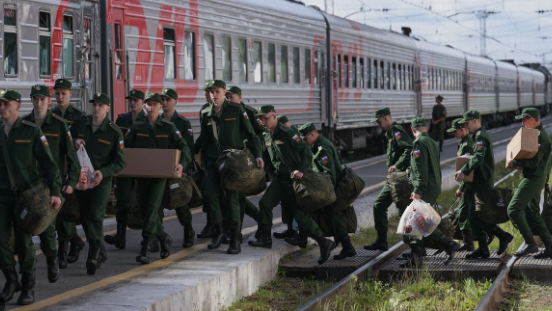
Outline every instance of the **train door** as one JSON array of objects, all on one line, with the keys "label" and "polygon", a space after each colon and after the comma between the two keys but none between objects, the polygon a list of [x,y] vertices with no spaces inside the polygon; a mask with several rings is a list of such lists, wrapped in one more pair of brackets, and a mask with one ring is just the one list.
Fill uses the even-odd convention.
[{"label": "train door", "polygon": [[82,95],[83,103],[87,103],[95,92],[100,89],[99,82],[100,73],[96,55],[100,52],[96,47],[100,41],[100,29],[95,26],[100,24],[99,17],[99,4],[94,2],[84,1],[82,4],[82,11],[81,48],[82,52],[80,56],[81,61],[80,80],[83,84]]},{"label": "train door", "polygon": [[331,81],[330,79],[331,85],[331,97],[328,108],[329,114],[328,116],[330,121],[330,126],[333,127],[337,120],[337,111],[339,95],[339,81],[341,77],[340,73],[341,67],[338,63],[341,64],[337,50],[336,46],[332,45],[331,50],[331,56],[332,62],[330,70],[331,72]]},{"label": "train door", "polygon": [[315,53],[315,74],[316,76],[315,81],[315,85],[318,85],[320,89],[320,101],[322,109],[321,110],[321,118],[326,126],[331,126],[331,122],[328,113],[328,108],[326,89],[326,74],[325,67],[326,69],[325,58],[325,46],[319,46]]},{"label": "train door", "polygon": [[112,69],[113,77],[112,75],[113,87],[112,93],[113,111],[113,119],[120,114],[126,112],[126,101],[125,99],[127,91],[127,82],[126,77],[127,73],[126,69],[125,54],[124,25],[124,10],[121,8],[112,8],[113,18],[113,33],[112,40],[113,38],[112,51]]}]

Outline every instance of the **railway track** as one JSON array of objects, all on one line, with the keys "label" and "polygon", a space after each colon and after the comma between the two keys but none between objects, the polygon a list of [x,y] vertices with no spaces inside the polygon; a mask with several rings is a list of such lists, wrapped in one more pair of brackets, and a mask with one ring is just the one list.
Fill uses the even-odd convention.
[{"label": "railway track", "polygon": [[[322,307],[336,301],[338,297],[342,297],[346,295],[347,291],[357,282],[361,282],[373,277],[381,269],[400,256],[404,251],[408,249],[408,245],[401,241],[366,264],[358,269],[323,292],[314,297],[306,303],[294,310],[297,311],[313,311],[322,310]],[[510,273],[518,257],[512,256],[505,265],[502,266],[498,275],[495,279],[491,287],[475,309],[478,311],[485,311],[496,310],[500,305],[505,295],[508,291],[508,285],[510,281]],[[496,182],[494,185],[496,187],[516,174],[518,170],[514,170]],[[447,214],[442,217],[447,218],[451,214]],[[520,248],[524,247],[523,243]]]}]

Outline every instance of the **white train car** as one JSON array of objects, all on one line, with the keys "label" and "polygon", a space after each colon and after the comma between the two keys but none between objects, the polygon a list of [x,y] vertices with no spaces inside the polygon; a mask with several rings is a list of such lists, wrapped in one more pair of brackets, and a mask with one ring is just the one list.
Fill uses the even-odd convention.
[{"label": "white train car", "polygon": [[518,66],[518,106],[521,108],[527,107],[534,106],[534,79],[533,70],[522,66]]},{"label": "white train car", "polygon": [[466,54],[467,82],[467,87],[468,109],[478,110],[483,115],[496,113],[498,110],[496,83],[497,75],[496,65],[494,61],[490,59]]},{"label": "white train car", "polygon": [[452,48],[428,43],[420,41],[416,41],[417,57],[417,63],[419,70],[419,87],[418,89],[420,101],[418,115],[428,119],[432,117],[432,109],[435,104],[435,97],[441,94],[445,99],[443,102],[447,110],[447,117],[460,117],[466,109],[463,89],[463,85],[465,77],[465,67],[466,59],[464,53]]},{"label": "white train car", "polygon": [[502,61],[496,61],[498,80],[498,110],[501,112],[505,112],[516,111],[518,108],[517,83],[517,79],[518,75],[517,70],[517,66],[511,63]]},{"label": "white train car", "polygon": [[534,105],[538,107],[546,105],[545,104],[545,81],[546,83],[545,75],[541,72],[536,70],[532,70],[533,75],[534,79]]}]

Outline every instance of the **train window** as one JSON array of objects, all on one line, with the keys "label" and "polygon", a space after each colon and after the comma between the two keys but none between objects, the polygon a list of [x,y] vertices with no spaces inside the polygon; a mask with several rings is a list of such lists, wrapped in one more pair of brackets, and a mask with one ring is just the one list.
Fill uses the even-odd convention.
[{"label": "train window", "polygon": [[83,47],[83,53],[84,71],[85,79],[90,80],[92,77],[92,68],[93,66],[91,50],[92,50],[92,37],[91,32],[92,24],[90,16],[83,19],[83,43],[82,41]]},{"label": "train window", "polygon": [[176,77],[176,55],[175,51],[176,45],[175,29],[165,28],[163,30],[164,61],[164,76],[165,80],[174,80]]},{"label": "train window", "polygon": [[293,47],[293,70],[294,84],[299,85],[300,83],[300,49],[297,47]]},{"label": "train window", "polygon": [[396,64],[394,63],[392,63],[390,67],[391,67],[391,76],[390,74],[391,80],[391,85],[393,90],[397,90],[397,71]]},{"label": "train window", "polygon": [[314,51],[314,73],[313,77],[314,81],[314,85],[318,85],[318,81],[319,69],[318,71],[319,66],[319,62],[318,51]]},{"label": "train window", "polygon": [[16,15],[16,10],[13,8],[4,8],[4,72],[5,76],[13,76],[17,75],[18,71],[17,38]]},{"label": "train window", "polygon": [[347,55],[344,55],[343,62],[343,71],[344,87],[347,88],[349,87],[349,59]]},{"label": "train window", "polygon": [[396,70],[397,74],[396,73],[397,79],[397,85],[396,89],[399,90],[401,90],[401,87],[403,87],[403,68],[402,64],[397,64]]},{"label": "train window", "polygon": [[41,11],[39,13],[39,75],[45,77],[49,77],[51,73],[50,61],[51,59],[51,32],[50,13]]},{"label": "train window", "polygon": [[280,61],[281,77],[281,83],[289,83],[289,68],[288,63],[289,59],[288,54],[288,47],[282,45],[281,48],[281,57]]},{"label": "train window", "polygon": [[254,82],[257,83],[262,83],[262,43],[255,40],[253,45],[254,51]]},{"label": "train window", "polygon": [[240,82],[247,82],[247,51],[247,40],[245,39],[239,39],[238,42],[239,64],[239,76]]},{"label": "train window", "polygon": [[[196,80],[196,67],[195,60],[196,62],[195,51],[196,42],[195,37],[195,31],[185,31],[183,39],[183,75],[184,73],[183,79],[188,80]],[[182,76],[182,70],[180,74]]]},{"label": "train window", "polygon": [[223,76],[223,80],[227,81],[231,81],[232,79],[232,62],[231,51],[232,47],[231,42],[231,38],[227,36],[223,36],[222,39],[222,60]]},{"label": "train window", "polygon": [[305,64],[304,62],[305,70],[305,83],[306,85],[310,85],[312,76],[311,75],[311,65],[312,67],[311,61],[311,57],[312,57],[310,49],[306,49],[304,50],[305,56]]},{"label": "train window", "polygon": [[359,79],[360,79],[359,83],[359,87],[363,89],[364,87],[365,89],[365,74],[364,59],[362,56],[360,59],[359,57],[360,74]]},{"label": "train window", "polygon": [[357,59],[356,57],[352,57],[351,70],[352,88],[357,88]]},{"label": "train window", "polygon": [[276,57],[275,44],[273,43],[269,43],[268,46],[268,53],[269,73],[269,83],[275,83],[276,81]]},{"label": "train window", "polygon": [[386,77],[386,86],[389,91],[391,88],[391,64],[390,62],[386,62],[385,64],[386,68],[386,73],[385,71]]},{"label": "train window", "polygon": [[63,71],[64,77],[73,77],[74,52],[74,32],[73,17],[69,15],[63,15],[63,50],[62,54],[63,64]]},{"label": "train window", "polygon": [[342,75],[343,77],[342,72],[341,55],[338,55],[337,63],[338,67],[337,72],[338,70],[338,74],[337,78],[339,82],[339,88],[342,88],[343,86]]},{"label": "train window", "polygon": [[123,79],[123,65],[121,39],[121,24],[117,23],[116,22],[114,31],[115,35],[115,41],[114,39],[115,48],[115,65],[116,79],[120,80]]},{"label": "train window", "polygon": [[409,91],[412,91],[412,86],[411,82],[413,77],[412,66],[407,66],[407,81],[408,87],[407,87]]},{"label": "train window", "polygon": [[406,85],[406,65],[403,64],[402,66],[401,83],[402,90],[406,90],[408,89]]},{"label": "train window", "polygon": [[369,58],[367,58],[367,73],[366,80],[367,78],[366,84],[366,88],[371,89],[372,71],[371,59]]},{"label": "train window", "polygon": [[380,61],[379,76],[380,89],[385,89],[385,77],[384,62],[382,61]]},{"label": "train window", "polygon": [[375,60],[373,62],[373,74],[374,80],[373,78],[374,89],[378,89],[379,87],[379,69],[378,62],[379,61]]},{"label": "train window", "polygon": [[205,80],[213,80],[215,76],[214,57],[214,38],[212,34],[205,34],[204,37],[204,46],[203,44],[204,54]]}]

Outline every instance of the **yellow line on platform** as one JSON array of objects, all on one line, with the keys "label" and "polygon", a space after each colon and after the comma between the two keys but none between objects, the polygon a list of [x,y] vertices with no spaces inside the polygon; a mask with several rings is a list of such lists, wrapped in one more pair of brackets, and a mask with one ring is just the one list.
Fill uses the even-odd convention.
[{"label": "yellow line on platform", "polygon": [[[182,250],[170,256],[166,259],[161,259],[147,265],[143,265],[120,274],[108,277],[99,281],[83,286],[37,302],[31,305],[12,309],[20,311],[37,310],[43,308],[50,307],[68,299],[74,298],[101,288],[110,285],[136,277],[156,269],[168,266],[206,249],[209,242],[203,242],[205,243],[195,245],[191,248]],[[257,226],[252,226],[242,230],[242,234],[248,234],[254,232],[257,228]],[[277,218],[272,222],[276,225],[280,224],[282,220],[281,218]],[[177,217],[175,216],[170,216],[166,218]]]}]

